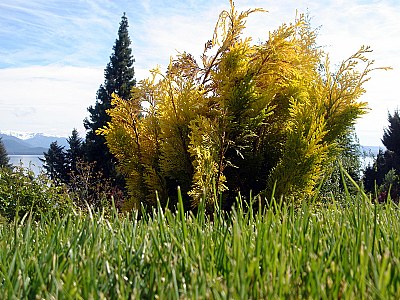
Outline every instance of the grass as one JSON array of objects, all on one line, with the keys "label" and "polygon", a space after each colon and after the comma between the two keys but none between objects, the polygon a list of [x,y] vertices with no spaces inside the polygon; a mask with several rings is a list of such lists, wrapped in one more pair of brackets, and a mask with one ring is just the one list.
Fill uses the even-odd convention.
[{"label": "grass", "polygon": [[274,299],[278,298],[291,299],[307,298],[328,299],[370,299],[400,299],[400,221],[398,208],[394,204],[373,205],[362,193],[343,203],[333,202],[323,206],[305,205],[296,208],[292,205],[284,205],[278,209],[272,208],[256,213],[251,208],[246,212],[239,206],[227,217],[215,211],[212,222],[201,210],[197,215],[184,213],[180,205],[177,212],[163,211],[159,208],[139,220],[136,214],[126,217],[115,215],[70,213],[64,216],[34,222],[28,216],[11,224],[0,225],[0,293],[4,299],[188,299],[248,299],[255,298]]}]

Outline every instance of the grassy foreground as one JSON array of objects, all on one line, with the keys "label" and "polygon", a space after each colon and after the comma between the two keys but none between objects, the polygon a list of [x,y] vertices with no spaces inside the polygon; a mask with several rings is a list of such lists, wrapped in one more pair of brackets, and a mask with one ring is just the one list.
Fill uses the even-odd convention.
[{"label": "grassy foreground", "polygon": [[139,220],[132,216],[128,218],[115,216],[70,214],[61,218],[45,219],[36,223],[27,218],[8,225],[0,225],[0,293],[3,299],[104,299],[175,299],[198,298],[202,299],[299,298],[319,298],[338,299],[370,298],[379,299],[400,299],[400,221],[398,208],[393,205],[374,205],[361,195],[346,204],[333,203],[322,207],[304,206],[295,209],[291,206],[282,207],[277,214],[274,208],[258,214],[251,211],[245,214],[240,207],[233,211],[229,218],[215,213],[213,221],[208,220],[201,212],[197,216],[185,214],[180,209],[175,213],[159,210]]}]

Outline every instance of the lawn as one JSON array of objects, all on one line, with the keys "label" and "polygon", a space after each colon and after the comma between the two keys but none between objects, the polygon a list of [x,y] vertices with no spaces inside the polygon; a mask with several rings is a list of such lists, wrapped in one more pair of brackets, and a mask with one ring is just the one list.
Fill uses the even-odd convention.
[{"label": "lawn", "polygon": [[324,299],[338,299],[370,298],[377,299],[400,299],[400,221],[398,208],[393,204],[374,204],[361,193],[344,201],[337,202],[333,200],[326,204],[275,205],[258,212],[239,205],[229,214],[223,214],[217,210],[210,219],[202,210],[196,215],[185,213],[180,208],[175,211],[157,209],[139,219],[137,212],[129,216],[120,216],[115,213],[70,213],[61,217],[43,218],[35,223],[27,216],[12,223],[0,225],[0,294],[6,299],[137,299],[229,299],[274,298],[295,299],[303,298]]}]

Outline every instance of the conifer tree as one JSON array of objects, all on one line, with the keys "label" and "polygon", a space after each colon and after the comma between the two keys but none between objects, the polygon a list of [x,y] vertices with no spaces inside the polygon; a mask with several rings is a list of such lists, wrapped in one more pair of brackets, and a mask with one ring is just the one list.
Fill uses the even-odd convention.
[{"label": "conifer tree", "polygon": [[1,137],[0,139],[0,168],[3,167],[8,167],[10,166],[9,162],[9,158],[3,142]]},{"label": "conifer tree", "polygon": [[118,36],[113,47],[113,52],[107,65],[104,72],[105,77],[105,81],[100,87],[97,93],[97,97],[95,105],[88,108],[90,115],[90,119],[85,119],[84,124],[87,131],[85,146],[87,158],[88,162],[96,162],[97,171],[101,171],[106,177],[116,178],[115,159],[108,149],[106,145],[104,136],[95,135],[96,130],[105,126],[111,120],[106,111],[111,108],[111,101],[113,93],[126,100],[130,98],[130,92],[135,83],[132,51],[130,47],[131,41],[128,32],[128,20],[124,12],[121,20],[118,32]]},{"label": "conifer tree", "polygon": [[43,163],[43,167],[48,175],[52,180],[64,183],[68,182],[69,175],[68,164],[64,150],[63,146],[58,145],[57,141],[51,143],[48,151],[43,153],[44,155],[44,159],[40,159]]},{"label": "conifer tree", "polygon": [[400,173],[400,120],[399,111],[395,110],[394,114],[392,116],[389,112],[388,117],[389,124],[388,128],[384,129],[382,140],[383,145],[385,145],[386,149],[386,158],[387,169],[394,169],[398,176]]},{"label": "conifer tree", "polygon": [[393,151],[396,155],[400,157],[400,119],[399,112],[397,109],[392,116],[389,112],[388,116],[389,126],[388,128],[384,130],[384,136],[383,134],[382,142],[388,150]]},{"label": "conifer tree", "polygon": [[78,133],[76,129],[73,129],[71,136],[67,139],[67,141],[69,145],[69,149],[66,150],[66,157],[68,164],[69,171],[76,171],[77,163],[80,160],[84,161],[84,143],[82,139],[80,138]]},{"label": "conifer tree", "polygon": [[387,177],[387,174],[392,171],[396,175],[400,175],[400,118],[398,110],[396,110],[393,115],[388,114],[388,120],[389,124],[388,128],[384,129],[384,133],[382,138],[382,142],[386,148],[385,152],[380,150],[372,166],[368,166],[364,172],[364,176],[363,180],[365,189],[369,192],[375,193],[376,187],[385,186],[385,179],[391,176]]}]

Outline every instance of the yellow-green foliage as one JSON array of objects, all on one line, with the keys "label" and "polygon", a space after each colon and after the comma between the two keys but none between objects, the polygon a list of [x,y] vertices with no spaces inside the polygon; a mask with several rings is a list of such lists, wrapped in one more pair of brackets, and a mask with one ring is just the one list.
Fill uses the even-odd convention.
[{"label": "yellow-green foliage", "polygon": [[328,57],[316,44],[316,35],[304,16],[300,15],[293,23],[283,25],[269,34],[265,42],[254,45],[250,38],[241,38],[247,16],[262,9],[256,9],[238,13],[231,0],[231,9],[221,13],[211,40],[206,43],[200,65],[190,54],[184,53],[172,59],[165,75],[159,70],[153,70],[151,78],[140,82],[132,92],[132,99],[114,99],[113,108],[109,110],[111,122],[98,133],[105,135],[110,149],[119,160],[121,170],[126,177],[133,205],[137,206],[142,202],[154,204],[156,190],[164,204],[168,198],[172,201],[179,185],[187,203],[196,206],[203,197],[212,204],[220,192],[227,202],[237,191],[259,193],[269,197],[275,186],[277,196],[313,195],[315,188],[340,150],[336,142],[347,133],[358,117],[366,111],[366,103],[356,101],[365,92],[363,86],[374,63],[364,56],[372,50],[364,46],[354,55],[344,61],[336,72],[330,70]]}]

